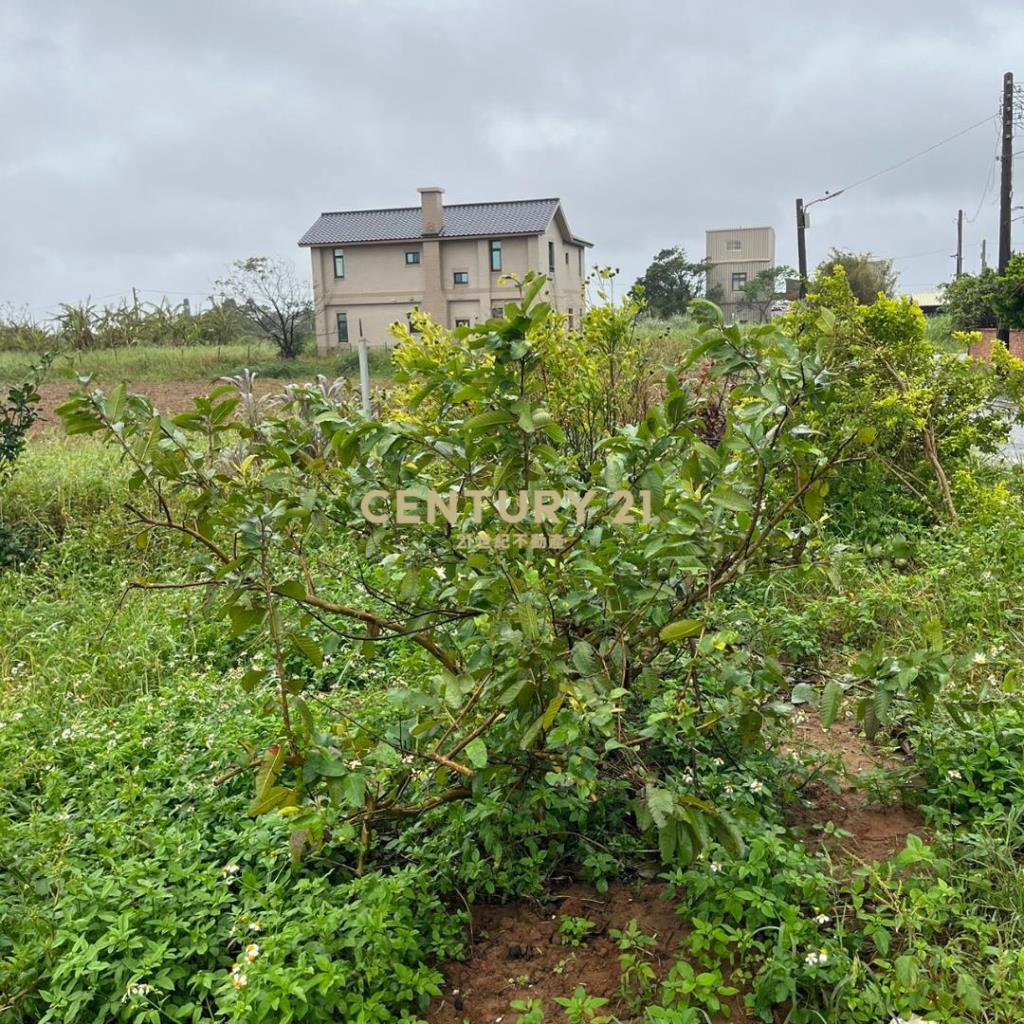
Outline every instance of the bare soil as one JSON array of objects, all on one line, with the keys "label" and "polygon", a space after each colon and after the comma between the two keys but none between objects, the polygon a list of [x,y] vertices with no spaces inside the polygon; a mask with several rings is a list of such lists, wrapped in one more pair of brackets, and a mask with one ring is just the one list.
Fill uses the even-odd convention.
[{"label": "bare soil", "polygon": [[[471,940],[466,961],[449,964],[443,969],[446,981],[443,997],[435,1000],[425,1019],[432,1024],[494,1024],[503,1020],[511,1024],[518,1014],[510,1009],[511,1000],[541,999],[548,1019],[561,1020],[564,1014],[553,998],[571,995],[578,985],[584,985],[589,995],[611,1000],[600,1012],[613,1013],[623,1022],[639,1020],[619,998],[619,949],[608,933],[610,928],[624,929],[634,918],[642,931],[657,938],[652,965],[662,979],[677,958],[676,951],[688,928],[665,897],[663,884],[615,885],[604,895],[585,885],[571,884],[553,896],[552,903],[524,903],[501,906],[480,905],[472,909]],[[579,948],[563,944],[557,931],[563,916],[585,917],[596,925]],[[740,1024],[747,1020],[737,996],[729,1020]]]},{"label": "bare soil", "polygon": [[[788,815],[789,824],[806,833],[805,841],[864,863],[891,858],[902,850],[908,835],[915,834],[924,838],[926,833],[920,812],[911,806],[874,806],[858,780],[864,773],[882,769],[895,769],[908,761],[902,754],[887,752],[864,737],[853,720],[837,721],[826,731],[814,715],[795,729],[794,748],[833,755],[841,767],[838,794],[823,784],[808,786],[809,806],[794,807]],[[831,822],[849,836],[824,836],[820,827]]]},{"label": "bare soil", "polygon": [[[145,382],[134,385],[129,383],[129,390],[146,395],[160,411],[172,415],[177,415],[191,408],[193,399],[197,396],[209,392],[217,380],[193,379],[168,382]],[[48,381],[40,387],[40,417],[33,428],[33,433],[64,432],[59,416],[55,412],[56,408],[67,400],[69,393],[78,387],[74,381]],[[262,395],[281,391],[287,382],[271,378],[266,379],[256,378],[255,387],[257,394]]]},{"label": "bare soil", "polygon": [[[608,934],[609,928],[623,928],[634,918],[643,932],[657,936],[654,965],[660,980],[668,973],[688,926],[665,898],[663,884],[615,885],[603,896],[587,886],[572,884],[555,894],[552,902],[473,907],[468,958],[443,967],[446,984],[442,998],[436,999],[426,1017],[430,1024],[512,1024],[518,1014],[510,1009],[511,1000],[540,999],[550,1020],[563,1019],[554,997],[571,995],[579,984],[590,994],[611,1000],[600,1012],[611,1013],[623,1023],[635,1020],[619,997],[618,947]],[[827,756],[839,769],[839,793],[822,784],[808,786],[808,805],[791,809],[788,820],[809,844],[854,863],[888,859],[903,849],[908,834],[926,835],[921,815],[915,808],[874,806],[858,782],[862,773],[905,765],[906,758],[901,752],[888,752],[864,738],[853,721],[839,721],[826,731],[815,716],[811,716],[794,730],[793,749]],[[577,949],[562,944],[557,930],[563,916],[586,917],[597,925],[585,945]],[[738,1024],[748,1021],[739,995],[732,1001],[730,1021]],[[830,822],[849,836],[823,835],[822,826]]]}]

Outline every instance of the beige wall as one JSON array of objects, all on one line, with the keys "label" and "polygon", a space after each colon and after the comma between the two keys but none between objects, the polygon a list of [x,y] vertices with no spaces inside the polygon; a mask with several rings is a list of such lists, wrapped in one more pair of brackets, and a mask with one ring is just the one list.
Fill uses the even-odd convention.
[{"label": "beige wall", "polygon": [[[744,306],[741,292],[732,290],[732,274],[745,272],[749,283],[757,274],[775,265],[775,233],[772,227],[750,228],[722,229],[706,231],[706,256],[712,265],[707,274],[707,285],[709,289],[720,286],[723,296],[721,306],[726,322],[743,321],[757,321],[758,313]],[[729,248],[729,242],[739,242],[739,248]]]},{"label": "beige wall", "polygon": [[[510,273],[523,277],[531,269],[548,274],[548,240],[555,243],[555,272],[546,297],[562,313],[572,309],[576,323],[583,305],[579,254],[581,247],[564,241],[554,221],[543,236],[502,238],[502,272],[491,272],[489,239],[448,239],[390,243],[352,244],[340,247],[345,253],[345,277],[334,278],[334,247],[311,248],[311,254],[318,352],[324,352],[337,347],[337,313],[344,310],[348,315],[350,344],[358,340],[361,318],[363,334],[372,346],[391,344],[389,325],[417,307],[451,328],[457,319],[469,319],[473,324],[490,318],[491,310],[518,296],[516,285],[498,281]],[[421,251],[420,265],[405,265],[405,251]],[[469,274],[468,285],[454,285],[454,272],[463,270]]]}]

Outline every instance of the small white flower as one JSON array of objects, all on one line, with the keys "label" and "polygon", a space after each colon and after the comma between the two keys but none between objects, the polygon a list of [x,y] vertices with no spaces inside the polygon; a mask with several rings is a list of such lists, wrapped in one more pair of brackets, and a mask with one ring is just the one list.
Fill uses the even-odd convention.
[{"label": "small white flower", "polygon": [[719,757],[714,757],[711,763],[716,767],[723,767],[725,763],[723,758]]},{"label": "small white flower", "polygon": [[722,869],[721,863],[713,860],[710,864],[710,871],[713,873],[719,873]]},{"label": "small white flower", "polygon": [[222,868],[222,875],[226,877],[237,875],[241,870],[239,865],[235,863],[230,863]]},{"label": "small white flower", "polygon": [[822,913],[820,913],[813,918],[818,925],[826,925],[830,923],[831,919],[829,915]]},{"label": "small white flower", "polygon": [[734,787],[730,784],[725,785],[723,790],[726,795],[732,795],[734,792]]},{"label": "small white flower", "polygon": [[247,978],[244,974],[233,972],[232,977],[232,982],[235,987],[240,989],[247,985]]},{"label": "small white flower", "polygon": [[765,788],[763,783],[757,780],[754,780],[750,782],[748,787],[752,793],[759,794],[763,792]]},{"label": "small white flower", "polygon": [[955,769],[950,769],[947,773],[947,777],[952,780],[962,780],[962,774],[959,770]]},{"label": "small white flower", "polygon": [[809,953],[805,957],[805,964],[812,966],[824,964],[828,962],[829,956],[827,949],[822,948],[818,951]]},{"label": "small white flower", "polygon": [[248,926],[249,930],[255,932],[262,932],[262,926],[259,921],[252,921]]},{"label": "small white flower", "polygon": [[260,949],[257,943],[250,943],[246,948],[245,953],[246,957],[249,962],[253,962],[260,956]]},{"label": "small white flower", "polygon": [[973,664],[978,665],[984,665],[987,663],[987,659],[984,653],[978,652],[973,656],[972,660]]},{"label": "small white flower", "polygon": [[61,738],[65,740],[72,738],[74,734],[72,728],[65,728],[61,734]]}]

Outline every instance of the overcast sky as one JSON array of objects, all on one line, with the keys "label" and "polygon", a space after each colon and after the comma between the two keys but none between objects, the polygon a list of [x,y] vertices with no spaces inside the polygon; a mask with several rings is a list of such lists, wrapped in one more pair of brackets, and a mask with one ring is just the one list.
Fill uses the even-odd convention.
[{"label": "overcast sky", "polygon": [[[2,0],[0,10],[0,304],[27,305],[38,315],[87,296],[108,301],[139,287],[143,299],[203,297],[233,259],[255,254],[285,254],[308,272],[295,242],[322,210],[414,205],[417,185],[441,184],[450,203],[560,195],[574,232],[595,242],[594,261],[616,265],[630,284],[660,248],[680,243],[699,259],[706,228],[773,224],[779,262],[796,264],[793,206],[872,174],[997,112],[1004,70],[1024,71],[1024,5],[1017,0],[888,0],[839,5],[753,0],[519,0],[174,0]],[[965,266],[977,271],[981,238],[987,238],[991,263],[997,249],[997,126],[993,120],[923,157],[815,208],[807,244],[812,268],[832,245],[894,257],[906,290],[929,289],[952,273],[956,210],[966,209]]]}]

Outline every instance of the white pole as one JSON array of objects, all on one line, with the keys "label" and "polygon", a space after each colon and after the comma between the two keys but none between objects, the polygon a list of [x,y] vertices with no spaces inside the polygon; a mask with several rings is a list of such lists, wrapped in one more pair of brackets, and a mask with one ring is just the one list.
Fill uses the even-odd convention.
[{"label": "white pole", "polygon": [[359,338],[357,344],[361,390],[363,413],[368,416],[370,415],[370,389],[368,363],[368,344],[366,338]]}]

